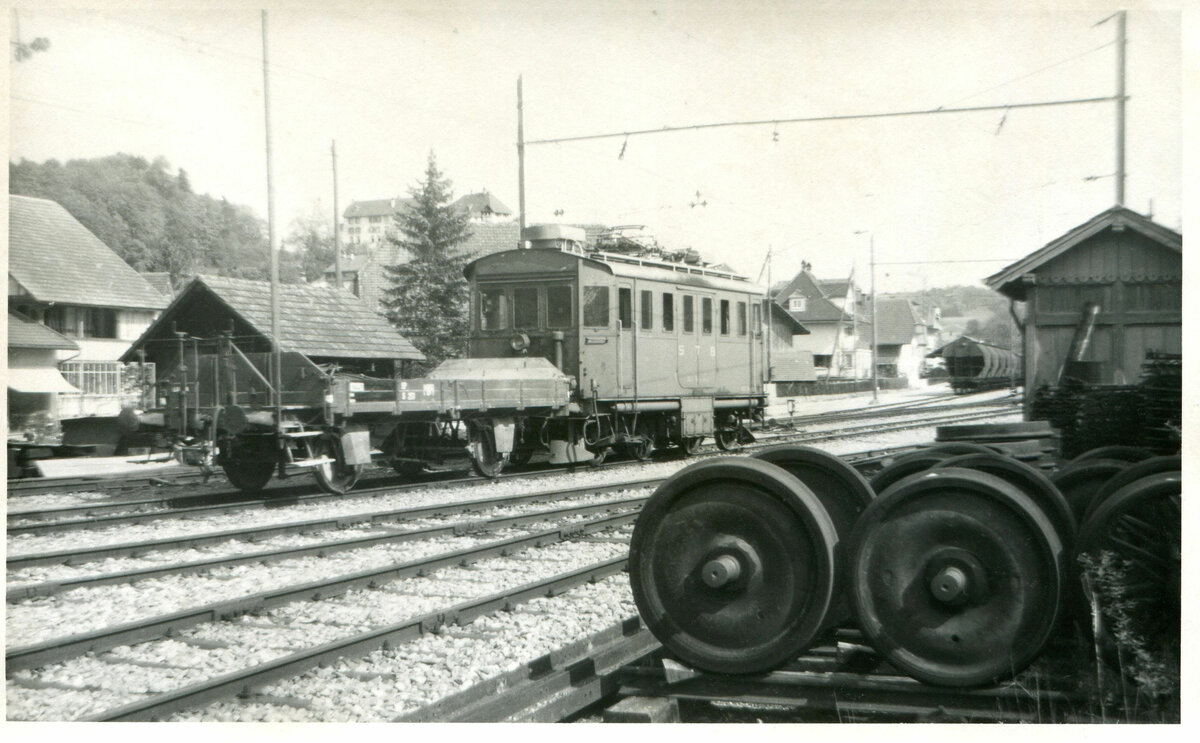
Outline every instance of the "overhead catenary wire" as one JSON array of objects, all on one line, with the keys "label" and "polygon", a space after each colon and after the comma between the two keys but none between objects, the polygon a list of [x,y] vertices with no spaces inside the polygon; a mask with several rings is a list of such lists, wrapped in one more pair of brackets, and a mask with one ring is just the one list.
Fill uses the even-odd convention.
[{"label": "overhead catenary wire", "polygon": [[688,131],[694,131],[723,128],[873,119],[990,111],[1004,111],[1008,110],[1111,102],[1117,100],[1116,96],[1013,103],[965,107],[945,107],[859,114],[847,114],[804,117],[746,120],[676,126],[665,126],[655,129],[646,129],[552,138],[525,140],[524,145],[550,144],[614,138]]}]

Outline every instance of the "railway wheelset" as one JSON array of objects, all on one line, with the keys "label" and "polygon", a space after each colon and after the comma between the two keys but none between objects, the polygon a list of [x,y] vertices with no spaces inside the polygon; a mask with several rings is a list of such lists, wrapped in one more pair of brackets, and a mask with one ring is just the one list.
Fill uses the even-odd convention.
[{"label": "railway wheelset", "polygon": [[[857,626],[882,661],[924,683],[944,687],[984,687],[1010,679],[1028,667],[1066,627],[1093,628],[1106,661],[1119,662],[1104,610],[1092,617],[1080,563],[1104,553],[1126,578],[1126,617],[1148,645],[1179,642],[1180,457],[1157,457],[1126,447],[1088,452],[1052,476],[984,445],[957,441],[925,448],[895,460],[869,481],[839,458],[812,447],[783,445],[746,457],[721,457],[692,464],[662,484],[643,508],[631,539],[629,571],[636,604],[648,627],[671,654],[698,670],[721,674],[761,674],[784,667],[849,623]],[[1057,483],[1074,481],[1070,472],[1096,472],[1101,462],[1108,477],[1072,487],[1069,499]]]}]

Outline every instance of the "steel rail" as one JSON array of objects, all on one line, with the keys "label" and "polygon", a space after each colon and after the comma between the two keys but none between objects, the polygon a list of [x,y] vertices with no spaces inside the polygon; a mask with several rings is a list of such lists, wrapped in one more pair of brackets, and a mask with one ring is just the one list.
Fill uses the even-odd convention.
[{"label": "steel rail", "polygon": [[393,722],[558,722],[617,692],[616,674],[625,666],[658,651],[662,647],[637,615],[588,637],[576,641],[512,670],[485,680],[454,694],[396,718]]},{"label": "steel rail", "polygon": [[130,582],[169,575],[185,575],[218,568],[245,564],[275,562],[309,556],[321,556],[349,550],[450,536],[482,533],[523,526],[552,519],[639,508],[650,496],[642,496],[560,508],[513,516],[499,517],[410,530],[323,542],[305,546],[263,551],[84,577],[17,586],[7,589],[7,602],[11,603],[33,597],[44,597],[79,588]]},{"label": "steel rail", "polygon": [[302,584],[286,586],[116,626],[6,650],[6,672],[39,667],[46,664],[123,645],[160,638],[194,625],[240,615],[300,600],[315,600],[341,594],[353,589],[375,587],[382,583],[412,576],[421,576],[432,570],[555,543],[578,536],[631,523],[639,512],[603,516],[587,521],[453,551],[429,557]]},{"label": "steel rail", "polygon": [[351,657],[359,657],[380,649],[386,649],[397,643],[410,641],[448,624],[467,624],[480,616],[540,597],[552,596],[588,582],[595,582],[626,569],[627,557],[621,556],[580,569],[458,604],[446,609],[297,652],[247,669],[157,695],[152,698],[87,717],[84,721],[124,721],[160,719],[171,713],[242,693],[254,686],[293,676],[320,665]]},{"label": "steel rail", "polygon": [[185,549],[233,540],[252,541],[277,536],[347,528],[355,525],[405,521],[414,519],[454,515],[479,510],[630,489],[656,487],[664,478],[657,478],[605,485],[594,485],[568,489],[555,489],[517,495],[497,496],[483,499],[336,516],[191,535],[110,545],[79,550],[68,550],[10,556],[5,564],[9,571],[41,565],[73,564],[115,557],[138,556],[146,553],[174,549]]}]

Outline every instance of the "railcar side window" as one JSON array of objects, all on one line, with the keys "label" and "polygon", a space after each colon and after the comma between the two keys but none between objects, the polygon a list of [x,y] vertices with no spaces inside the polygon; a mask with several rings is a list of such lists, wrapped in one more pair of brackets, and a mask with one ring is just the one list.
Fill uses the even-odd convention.
[{"label": "railcar side window", "polygon": [[713,311],[713,303],[710,297],[702,298],[701,315],[702,334],[712,334],[713,326],[713,321],[712,317]]},{"label": "railcar side window", "polygon": [[552,329],[559,328],[572,328],[572,292],[570,286],[548,286],[547,291],[547,305],[548,327]]},{"label": "railcar side window", "polygon": [[720,309],[720,335],[729,335],[731,331],[730,301],[722,298],[719,305]]},{"label": "railcar side window", "polygon": [[538,290],[534,287],[526,287],[524,288],[514,288],[513,293],[514,329],[538,328]]},{"label": "railcar side window", "polygon": [[609,286],[584,286],[584,310],[583,325],[591,327],[607,327],[609,323]]},{"label": "railcar side window", "polygon": [[694,318],[693,297],[684,294],[683,299],[683,333],[694,333]]},{"label": "railcar side window", "polygon": [[756,337],[761,332],[762,324],[762,305],[758,303],[752,304],[752,323]]},{"label": "railcar side window", "polygon": [[632,289],[625,287],[619,287],[619,317],[621,329],[627,329],[631,328],[633,323],[632,316]]},{"label": "railcar side window", "polygon": [[673,293],[664,293],[662,296],[662,330],[673,333],[674,329],[673,313],[674,314]]},{"label": "railcar side window", "polygon": [[745,302],[737,302],[737,309],[738,336],[747,336],[747,306]]},{"label": "railcar side window", "polygon": [[646,290],[641,290],[641,310],[640,327],[645,330],[652,330],[653,322],[653,295],[652,291]]},{"label": "railcar side window", "polygon": [[507,326],[507,298],[503,289],[489,289],[479,291],[480,330],[504,330]]}]

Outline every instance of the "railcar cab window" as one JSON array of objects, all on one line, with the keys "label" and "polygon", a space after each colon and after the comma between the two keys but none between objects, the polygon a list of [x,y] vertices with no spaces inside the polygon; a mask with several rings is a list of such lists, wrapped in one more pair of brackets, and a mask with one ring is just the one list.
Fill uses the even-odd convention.
[{"label": "railcar cab window", "polygon": [[495,330],[504,330],[507,326],[507,298],[503,288],[487,289],[479,291],[479,328],[484,331]]},{"label": "railcar cab window", "polygon": [[713,313],[713,305],[711,297],[702,298],[701,311],[701,317],[702,333],[708,335],[712,335],[713,325],[712,315]]},{"label": "railcar cab window", "polygon": [[619,317],[621,329],[630,329],[633,324],[632,314],[633,310],[632,305],[632,289],[622,286],[619,290]]},{"label": "railcar cab window", "polygon": [[514,329],[535,329],[539,327],[538,316],[538,291],[536,287],[513,288],[513,311],[514,315],[513,324]]},{"label": "railcar cab window", "polygon": [[674,314],[673,293],[664,293],[662,296],[662,329],[667,332],[674,332]]},{"label": "railcar cab window", "polygon": [[723,299],[719,303],[720,311],[720,335],[729,335],[731,331],[731,325],[730,304],[729,300]]},{"label": "railcar cab window", "polygon": [[649,290],[641,290],[641,308],[640,327],[644,330],[648,330],[652,329],[653,323],[653,292]]},{"label": "railcar cab window", "polygon": [[560,328],[567,329],[572,328],[572,291],[570,285],[556,285],[547,287],[547,311],[548,327],[552,329]]},{"label": "railcar cab window", "polygon": [[590,327],[607,327],[609,323],[609,286],[584,286],[584,292],[583,325]]},{"label": "railcar cab window", "polygon": [[693,296],[683,295],[683,333],[694,333],[694,306]]}]

